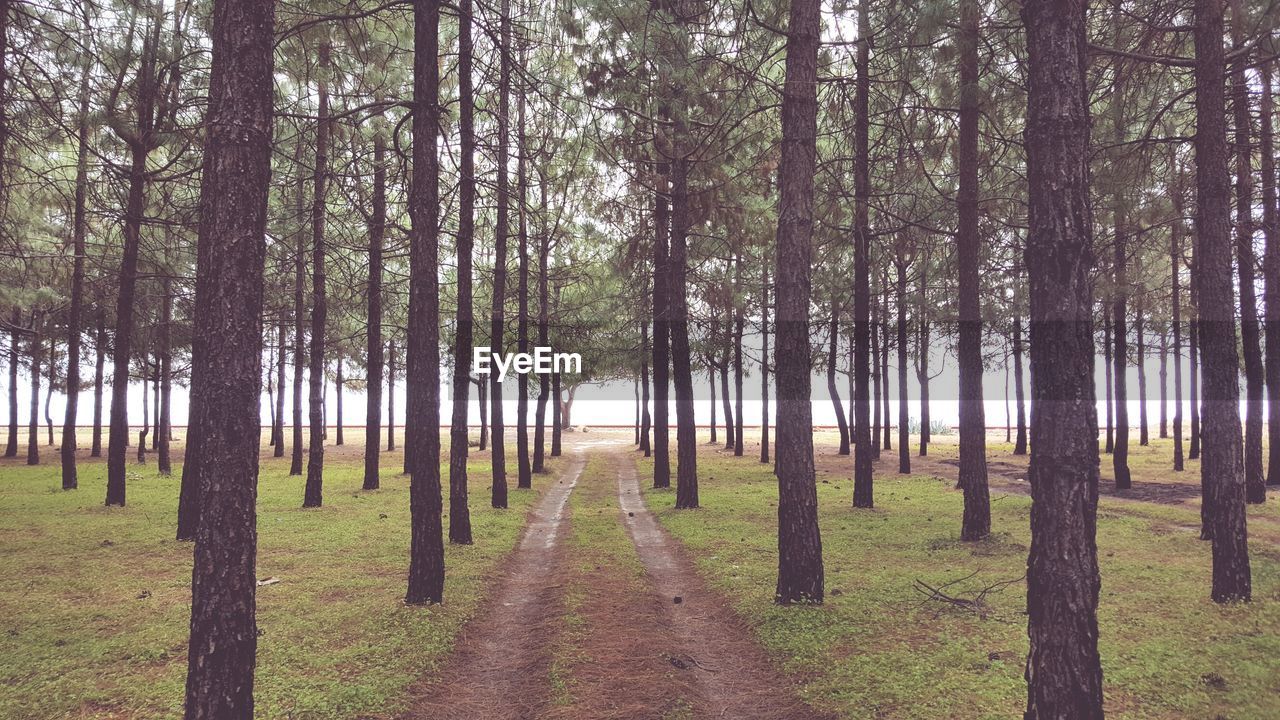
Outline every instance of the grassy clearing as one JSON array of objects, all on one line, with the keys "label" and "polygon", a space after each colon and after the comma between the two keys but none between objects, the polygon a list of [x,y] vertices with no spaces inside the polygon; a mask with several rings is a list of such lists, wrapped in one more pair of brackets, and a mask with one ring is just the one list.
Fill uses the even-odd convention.
[{"label": "grassy clearing", "polygon": [[[490,510],[487,500],[488,453],[471,462],[474,547],[447,547],[446,604],[434,608],[407,608],[402,604],[409,537],[408,477],[399,475],[401,453],[384,454],[381,491],[361,492],[360,432],[350,433],[347,448],[327,453],[325,508],[302,511],[303,478],[288,476],[288,459],[263,458],[259,487],[259,578],[279,577],[281,581],[258,592],[259,649],[256,690],[258,718],[383,718],[397,715],[406,688],[441,661],[461,625],[473,614],[500,559],[513,547],[535,493],[513,491],[509,511]],[[130,466],[129,505],[125,509],[103,507],[106,469],[102,462],[81,462],[79,491],[61,492],[56,460],[35,468],[6,462],[0,469],[0,599],[0,718],[164,718],[180,716],[185,678],[187,629],[189,618],[191,545],[173,541],[179,475],[159,477],[154,465]]]},{"label": "grassy clearing", "polygon": [[[990,597],[987,619],[924,601],[911,585],[918,578],[934,586],[978,573],[950,590],[958,595],[1023,575],[1029,538],[1029,498],[1011,493],[993,492],[993,539],[973,546],[957,541],[962,500],[951,479],[896,475],[896,454],[877,465],[876,510],[852,509],[848,458],[819,463],[818,485],[828,600],[821,608],[776,608],[771,601],[776,572],[776,480],[755,454],[739,459],[704,447],[699,459],[702,510],[675,512],[672,491],[648,491],[647,498],[665,525],[691,549],[705,578],[732,602],[780,664],[803,681],[806,699],[848,717],[951,718],[1013,717],[1021,714],[1025,698],[1025,585],[1019,581]],[[1280,563],[1268,541],[1254,541],[1254,603],[1220,608],[1209,600],[1210,547],[1185,528],[1198,525],[1198,506],[1139,504],[1155,517],[1137,516],[1105,496],[1099,514],[1099,547],[1103,585],[1099,620],[1108,712],[1115,717],[1274,718],[1280,678]],[[1274,504],[1250,508],[1250,520],[1274,513]],[[1198,472],[1188,471],[1185,482],[1198,482]],[[834,454],[824,442],[819,454]]]}]

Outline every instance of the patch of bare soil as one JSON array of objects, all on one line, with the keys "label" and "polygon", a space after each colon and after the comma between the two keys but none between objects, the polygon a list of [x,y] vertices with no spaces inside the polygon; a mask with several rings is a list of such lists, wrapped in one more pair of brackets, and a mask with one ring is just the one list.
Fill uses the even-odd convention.
[{"label": "patch of bare soil", "polygon": [[559,541],[565,522],[566,503],[586,462],[579,452],[567,470],[547,492],[533,511],[517,548],[507,560],[500,579],[476,615],[459,633],[453,652],[443,666],[411,694],[411,711],[404,716],[407,720],[475,720],[513,720],[538,717],[551,698],[547,681],[551,646],[563,593],[564,553]]},{"label": "patch of bare soil", "polygon": [[693,709],[696,717],[771,720],[801,720],[827,717],[803,703],[787,680],[776,670],[733,609],[706,587],[680,545],[662,529],[643,501],[634,463],[616,448],[611,451],[618,474],[618,494],[621,517],[657,592],[652,602],[661,609],[662,620],[670,629],[674,644],[667,653],[671,665],[694,679]]}]

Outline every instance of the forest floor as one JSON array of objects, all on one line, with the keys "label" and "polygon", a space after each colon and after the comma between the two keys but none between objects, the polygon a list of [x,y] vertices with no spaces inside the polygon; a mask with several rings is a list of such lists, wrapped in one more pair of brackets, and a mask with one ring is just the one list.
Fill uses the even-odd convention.
[{"label": "forest floor", "polygon": [[[448,546],[445,605],[410,609],[401,603],[408,541],[408,486],[399,452],[383,453],[383,490],[361,492],[363,434],[348,429],[345,447],[328,447],[325,508],[301,510],[302,478],[288,476],[288,458],[262,457],[259,576],[281,580],[259,590],[258,714],[266,718],[815,718],[819,717],[966,718],[1018,716],[1025,698],[1025,573],[1029,515],[1024,463],[998,432],[988,436],[994,536],[976,545],[958,541],[961,494],[955,490],[955,436],[936,437],[928,458],[918,458],[912,437],[912,474],[897,474],[897,451],[885,451],[876,465],[876,509],[852,509],[851,458],[837,456],[834,432],[816,433],[818,484],[828,596],[823,606],[777,608],[772,603],[776,566],[776,480],[759,458],[758,436],[749,431],[743,458],[706,443],[699,447],[701,510],[674,511],[674,490],[650,490],[652,462],[633,451],[629,432],[568,433],[565,452],[529,492],[512,491],[510,512],[488,508],[488,453],[474,453],[471,463],[474,546]],[[44,448],[44,466],[0,460],[0,718],[166,718],[180,715],[189,602],[190,545],[172,540],[178,481],[132,461],[127,509],[104,509],[105,464],[84,459],[79,492],[60,491],[55,449]],[[1103,586],[1099,617],[1108,713],[1114,717],[1273,718],[1280,681],[1280,492],[1249,510],[1255,603],[1222,607],[1208,601],[1209,544],[1198,540],[1198,463],[1170,472],[1171,442],[1154,438],[1148,448],[1132,444],[1133,491],[1110,493],[1110,458],[1104,454],[1098,537]],[[918,581],[962,602],[929,600]]]}]

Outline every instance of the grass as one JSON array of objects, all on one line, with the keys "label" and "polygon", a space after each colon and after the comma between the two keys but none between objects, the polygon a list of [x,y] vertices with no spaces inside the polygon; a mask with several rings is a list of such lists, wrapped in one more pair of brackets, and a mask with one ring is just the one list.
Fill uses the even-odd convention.
[{"label": "grass", "polygon": [[[478,454],[471,463],[474,546],[447,548],[446,603],[431,608],[403,606],[409,535],[408,477],[400,475],[401,453],[384,454],[381,491],[362,492],[362,438],[355,431],[343,452],[327,451],[324,508],[302,511],[303,478],[288,476],[288,458],[274,459],[264,452],[259,484],[259,578],[278,577],[281,582],[258,589],[259,646],[256,680],[257,718],[386,718],[399,714],[407,688],[442,661],[461,625],[474,613],[500,560],[513,547],[536,493],[512,492],[509,511],[492,510],[487,503],[488,453]],[[170,479],[158,475],[153,464],[135,466],[130,455],[129,502],[127,508],[103,508],[106,467],[101,461],[81,461],[79,491],[60,491],[58,465],[50,448],[41,467],[4,463],[0,494],[0,619],[0,718],[179,718],[184,691],[190,595],[191,544],[174,541],[179,468]]]},{"label": "grass", "polygon": [[[1025,700],[1025,584],[1017,581],[990,597],[987,618],[928,602],[912,588],[915,578],[936,585],[978,574],[950,589],[959,595],[1024,575],[1029,537],[1029,498],[1015,493],[993,492],[993,538],[972,545],[958,541],[962,498],[950,479],[896,475],[896,454],[888,454],[877,467],[875,510],[852,509],[851,462],[833,457],[835,445],[820,435],[818,492],[828,599],[823,607],[775,607],[771,601],[776,574],[776,480],[754,452],[740,459],[703,447],[699,459],[701,510],[675,512],[673,491],[648,491],[647,499],[666,527],[693,551],[700,573],[738,609],[779,664],[801,681],[806,699],[846,717],[935,718],[1013,717],[1021,714]],[[1104,497],[1099,511],[1098,538],[1103,587],[1099,615],[1107,711],[1112,717],[1194,717],[1273,718],[1280,685],[1280,567],[1273,542],[1254,539],[1254,603],[1220,607],[1209,600],[1210,545],[1197,540],[1198,506],[1127,502]],[[1268,506],[1250,508],[1250,522],[1274,515],[1274,497]],[[1172,481],[1199,483],[1197,468]]]}]

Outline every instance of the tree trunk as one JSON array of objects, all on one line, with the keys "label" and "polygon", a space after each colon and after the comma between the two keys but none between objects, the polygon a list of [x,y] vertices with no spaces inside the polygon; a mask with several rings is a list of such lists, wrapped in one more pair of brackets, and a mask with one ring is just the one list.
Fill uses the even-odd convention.
[{"label": "tree trunk", "polygon": [[1241,463],[1243,449],[1239,416],[1238,358],[1235,325],[1235,298],[1231,274],[1230,193],[1225,115],[1225,64],[1223,44],[1223,0],[1195,0],[1195,78],[1196,126],[1195,149],[1197,193],[1196,232],[1200,247],[1197,257],[1197,275],[1200,349],[1204,378],[1204,444],[1201,468],[1207,492],[1203,502],[1208,508],[1213,560],[1212,599],[1218,603],[1251,599],[1251,580],[1245,516],[1245,484]]},{"label": "tree trunk", "polygon": [[[710,444],[714,445],[718,443],[717,427],[716,392],[717,373],[715,363],[708,358],[708,374],[710,397]],[[715,326],[713,321],[712,334],[713,338],[715,334]]]},{"label": "tree trunk", "polygon": [[284,457],[284,425],[287,349],[287,327],[284,320],[284,311],[281,309],[277,330],[278,334],[275,372],[276,376],[276,390],[274,419],[272,435],[273,457]]},{"label": "tree trunk", "polygon": [[343,373],[343,359],[339,358],[336,365],[335,380],[334,384],[335,390],[335,446],[340,446],[344,445],[343,405],[343,387],[345,383],[345,379]]},{"label": "tree trunk", "polygon": [[202,190],[192,364],[191,434],[200,438],[198,455],[188,456],[185,465],[217,469],[217,480],[200,473],[201,517],[195,544],[185,712],[186,720],[249,720],[254,716],[253,681],[258,630],[255,617],[256,496],[257,490],[265,242],[273,118],[273,4],[249,0],[222,0],[214,5],[212,67]]},{"label": "tree trunk", "polygon": [[40,464],[39,443],[39,403],[43,354],[43,346],[39,334],[41,321],[40,314],[36,313],[32,324],[33,332],[29,343],[31,362],[30,374],[31,382],[29,409],[27,459],[27,465],[36,465]]},{"label": "tree trunk", "polygon": [[[1252,504],[1263,503],[1266,499],[1266,483],[1263,461],[1263,413],[1265,370],[1261,347],[1261,333],[1256,292],[1256,270],[1257,260],[1253,245],[1255,229],[1253,219],[1254,197],[1252,167],[1250,94],[1245,67],[1252,54],[1246,54],[1231,75],[1234,129],[1236,216],[1236,262],[1240,292],[1241,337],[1246,383],[1246,401],[1244,447],[1244,465],[1246,502]],[[1236,47],[1245,46],[1247,30],[1242,1],[1230,0],[1232,44]]]},{"label": "tree trunk", "polygon": [[690,509],[699,507],[696,447],[696,431],[689,342],[687,292],[687,240],[690,223],[689,197],[687,183],[689,161],[684,155],[683,120],[678,117],[674,123],[675,151],[672,163],[672,230],[669,268],[670,284],[670,324],[673,383],[675,387],[677,424],[677,496],[675,505],[676,509]]},{"label": "tree trunk", "polygon": [[[1131,487],[1130,470],[1128,466],[1128,442],[1129,432],[1127,378],[1128,355],[1127,334],[1127,296],[1129,291],[1127,273],[1127,241],[1129,232],[1123,179],[1119,177],[1121,163],[1119,153],[1124,153],[1123,146],[1127,129],[1124,109],[1125,73],[1117,66],[1112,84],[1111,119],[1114,145],[1117,149],[1113,164],[1113,184],[1112,207],[1114,239],[1114,293],[1112,313],[1115,415],[1115,441],[1112,458],[1116,490],[1125,490]],[[1122,18],[1119,0],[1112,0],[1115,40],[1118,47],[1120,25]]]},{"label": "tree trunk", "polygon": [[[1201,440],[1199,377],[1200,379],[1199,360],[1199,323],[1193,313],[1193,318],[1189,323],[1189,340],[1188,345],[1189,367],[1190,443],[1187,458],[1192,461],[1200,458]],[[1193,309],[1197,306],[1195,284],[1193,279],[1191,292]]]},{"label": "tree trunk", "polygon": [[552,401],[553,411],[552,434],[550,456],[557,457],[561,456],[562,432],[563,426],[562,422],[561,387],[561,375],[558,371],[552,375]]},{"label": "tree trunk", "polygon": [[163,282],[162,316],[159,337],[160,346],[159,369],[159,389],[156,399],[159,409],[155,432],[158,471],[165,476],[171,475],[172,469],[170,441],[172,426],[171,422],[172,384],[172,341],[173,301],[172,282],[167,276]]},{"label": "tree trunk", "polygon": [[1088,162],[1090,126],[1087,101],[1086,1],[1082,0],[1026,0],[1020,13],[1027,32],[1029,89],[1026,140],[1029,193],[1029,230],[1025,252],[1031,299],[1031,384],[1033,401],[1031,458],[1028,478],[1032,492],[1031,541],[1027,573],[1028,655],[1025,674],[1028,686],[1026,720],[1103,719],[1103,699],[1096,613],[1100,584],[1095,535],[1098,482],[1097,424],[1093,372],[1094,359],[1091,229]]},{"label": "tree trunk", "polygon": [[1170,244],[1172,335],[1172,353],[1174,372],[1173,438],[1174,450],[1173,463],[1174,471],[1184,471],[1182,395],[1183,389],[1181,356],[1182,338],[1180,263],[1181,263],[1183,222],[1181,175],[1179,174],[1179,183],[1169,192],[1174,201],[1175,218],[1171,227]]},{"label": "tree trunk", "polygon": [[366,372],[367,384],[363,490],[375,490],[380,488],[380,445],[384,363],[382,329],[383,316],[382,285],[384,240],[386,227],[386,143],[382,121],[379,116],[373,140],[373,185],[372,212],[369,229],[368,251]]},{"label": "tree trunk", "polygon": [[920,430],[919,457],[926,457],[931,436],[929,358],[931,341],[929,324],[926,313],[927,304],[927,277],[929,262],[927,246],[920,265],[920,274],[917,305],[920,313],[917,347],[917,364],[916,368],[917,378],[920,388]]},{"label": "tree trunk", "polygon": [[958,32],[960,85],[959,142],[957,153],[959,188],[957,195],[958,226],[957,241],[959,331],[957,356],[959,367],[959,487],[964,491],[964,507],[961,540],[979,540],[990,534],[990,510],[985,452],[985,422],[982,381],[982,329],[980,299],[980,262],[982,246],[978,225],[979,188],[979,78],[980,8],[978,0],[963,0],[960,7],[960,23]]},{"label": "tree trunk", "polygon": [[[544,347],[549,347],[549,264],[551,232],[545,221],[541,230],[539,243],[538,298],[539,307],[538,330],[538,345]],[[539,379],[539,393],[536,410],[535,425],[533,473],[546,473],[544,461],[545,453],[545,425],[547,404],[550,397],[550,380],[546,374],[540,374]],[[647,335],[642,350],[642,368],[643,396],[641,449],[648,455],[648,425],[649,419],[648,408]],[[539,187],[544,218],[547,208],[545,176],[540,175]]]},{"label": "tree trunk", "polygon": [[844,415],[844,411],[838,391],[836,380],[836,364],[838,352],[838,307],[833,304],[831,310],[831,314],[829,326],[829,340],[827,358],[827,388],[837,421],[840,438],[839,455],[850,455],[849,429]]},{"label": "tree trunk", "polygon": [[472,72],[473,52],[473,0],[460,0],[458,7],[459,37],[459,116],[461,143],[458,193],[459,199],[458,232],[456,244],[457,282],[457,300],[455,313],[454,362],[452,381],[453,396],[450,429],[449,464],[449,484],[450,490],[448,539],[456,544],[471,544],[473,540],[469,509],[469,481],[467,464],[469,453],[470,359],[473,353],[474,335],[473,279],[474,219],[476,190],[474,157],[476,148],[474,121],[474,96]]},{"label": "tree trunk", "polygon": [[1263,205],[1264,257],[1263,269],[1264,281],[1266,347],[1265,366],[1265,385],[1267,393],[1267,408],[1268,454],[1266,480],[1268,485],[1280,485],[1280,208],[1277,204],[1276,182],[1277,178],[1274,156],[1274,112],[1272,88],[1272,62],[1266,62],[1261,66],[1261,189]]},{"label": "tree trunk", "polygon": [[[0,0],[0,168],[8,168],[7,144],[8,138],[8,100],[6,96],[8,85],[7,51],[8,47],[8,28],[10,20],[12,0]],[[18,452],[18,393],[17,389],[18,335],[17,331],[10,332],[9,396],[9,421],[5,457],[16,457]],[[10,199],[6,172],[0,169],[0,207],[8,207]],[[17,327],[20,323],[19,309],[15,308],[13,325]]]},{"label": "tree trunk", "polygon": [[147,439],[150,431],[149,402],[149,383],[148,370],[150,366],[145,353],[140,360],[142,393],[142,412],[143,424],[139,434],[136,458],[137,463],[142,464],[146,462],[146,455]]},{"label": "tree trunk", "polygon": [[[301,475],[303,470],[302,393],[306,354],[305,335],[305,232],[300,224],[296,234],[294,260],[294,366],[292,404],[292,443],[290,476]],[[297,211],[299,218],[305,216],[305,184],[302,163],[303,144],[299,138],[297,154],[295,160],[298,176],[297,197]]]},{"label": "tree trunk", "polygon": [[882,404],[881,400],[882,384],[880,342],[881,335],[878,318],[879,314],[878,302],[872,310],[874,320],[870,323],[871,345],[871,376],[873,388],[872,399],[872,456],[878,460],[881,454],[881,428],[882,424],[881,413]]},{"label": "tree trunk", "polygon": [[328,159],[330,136],[332,129],[329,111],[328,76],[331,71],[329,43],[324,40],[319,50],[317,132],[314,163],[313,194],[311,212],[312,248],[312,304],[310,326],[309,370],[309,433],[306,478],[303,508],[320,507],[323,501],[324,432],[326,427],[324,409],[325,339],[327,319],[326,256],[325,239],[327,186],[329,172]]},{"label": "tree trunk", "polygon": [[[67,400],[64,418],[61,453],[62,489],[67,490],[78,488],[76,457],[76,428],[80,386],[80,369],[83,326],[84,283],[87,229],[87,212],[90,92],[91,61],[86,60],[81,76],[77,141],[77,164],[73,214],[73,266],[70,305],[67,318],[67,359],[66,390]],[[0,9],[5,16],[0,22],[7,25],[8,7]],[[4,28],[0,28],[0,35],[4,35]],[[87,25],[84,29],[87,35],[89,31]]]},{"label": "tree trunk", "polygon": [[910,474],[908,383],[908,328],[906,312],[907,277],[907,262],[896,262],[898,287],[897,304],[897,323],[898,395],[899,401],[898,418],[899,474]]},{"label": "tree trunk", "polygon": [[1114,404],[1113,400],[1114,380],[1114,366],[1112,354],[1113,343],[1112,338],[1112,316],[1107,305],[1104,300],[1102,313],[1104,320],[1104,338],[1105,398],[1106,432],[1105,445],[1105,453],[1111,455],[1114,451]]},{"label": "tree trunk", "polygon": [[[439,263],[439,202],[437,146],[440,123],[439,92],[439,0],[426,0],[414,4],[414,87],[412,123],[412,169],[409,206],[411,217],[407,379],[408,383],[406,449],[411,455],[411,550],[406,604],[442,603],[445,576],[440,465],[440,422],[439,291],[436,274]],[[503,1],[504,22],[508,12]]]},{"label": "tree trunk", "polygon": [[[509,180],[510,130],[509,111],[512,64],[510,56],[511,40],[510,0],[501,0],[499,55],[499,102],[497,120],[498,147],[497,152],[497,171],[495,260],[491,312],[490,341],[491,351],[495,356],[505,351],[504,335],[510,200]],[[508,504],[505,453],[505,432],[503,406],[503,388],[496,372],[489,375],[492,473],[491,505],[495,508],[506,508]]]},{"label": "tree trunk", "polygon": [[[668,312],[668,262],[670,227],[669,199],[667,193],[668,162],[657,162],[656,169],[653,215],[655,232],[654,248],[653,302],[654,328],[653,351],[654,385],[654,435],[653,439],[654,469],[653,488],[670,488],[669,431],[669,406],[670,338]],[[661,156],[662,150],[657,147],[657,130],[655,130],[655,155]],[[559,391],[553,393],[558,408]]]},{"label": "tree trunk", "polygon": [[812,267],[813,181],[816,163],[817,68],[820,16],[819,0],[792,0],[786,50],[786,72],[782,105],[782,149],[778,173],[779,195],[776,264],[777,292],[777,357],[778,413],[777,474],[779,486],[778,519],[778,577],[775,592],[775,603],[823,602],[824,576],[818,518],[812,435],[812,405],[810,399],[811,354],[808,325]]},{"label": "tree trunk", "polygon": [[724,449],[732,449],[735,443],[734,439],[735,425],[730,400],[728,378],[728,361],[727,356],[717,365],[720,374],[721,394],[721,400],[724,418],[725,442]]},{"label": "tree trunk", "polygon": [[1159,336],[1160,340],[1159,357],[1159,437],[1166,440],[1169,436],[1168,429],[1168,337],[1162,327]]},{"label": "tree trunk", "polygon": [[870,238],[869,213],[870,191],[869,156],[869,59],[870,29],[868,17],[869,0],[859,0],[857,13],[856,71],[854,109],[855,114],[854,137],[854,234],[855,256],[854,289],[854,361],[855,391],[853,401],[856,417],[853,427],[855,449],[853,507],[873,508],[873,455],[875,445],[871,436],[870,378],[871,307],[870,302]]},{"label": "tree trunk", "polygon": [[1014,455],[1026,455],[1028,451],[1028,437],[1027,418],[1024,387],[1023,344],[1020,318],[1014,317],[1013,345],[1014,365],[1014,378],[1016,405],[1017,431],[1014,451]]},{"label": "tree trunk", "polygon": [[763,280],[761,288],[761,328],[762,348],[760,361],[761,379],[761,407],[762,411],[761,430],[761,446],[760,463],[770,463],[770,456],[769,367],[768,319],[769,313],[769,284],[767,263],[762,263]]},{"label": "tree trunk", "polygon": [[742,456],[744,452],[744,403],[743,388],[744,378],[743,355],[743,336],[745,332],[745,311],[739,296],[741,285],[741,274],[742,258],[739,254],[736,259],[735,292],[734,362],[735,407],[734,418],[735,431],[734,436],[734,455],[738,457]]},{"label": "tree trunk", "polygon": [[884,450],[892,450],[891,431],[891,419],[890,402],[891,394],[889,376],[890,339],[889,328],[889,284],[887,265],[882,275],[882,288],[883,296],[880,308],[881,312],[879,326],[882,337],[880,363],[883,392],[882,396],[883,410],[883,418],[882,433]]},{"label": "tree trunk", "polygon": [[488,386],[487,379],[483,378],[478,378],[474,381],[477,386],[477,401],[479,410],[480,428],[478,443],[478,450],[483,451],[488,448],[488,404],[487,400],[488,396]]},{"label": "tree trunk", "polygon": [[[641,431],[639,448],[647,458],[651,456],[650,430],[651,426],[650,403],[650,384],[648,360],[650,351],[649,340],[648,322],[642,319],[641,324],[642,337],[641,358]],[[544,388],[540,401],[539,423],[541,426],[541,408],[545,403],[542,398],[546,393]],[[546,382],[545,374],[542,379],[545,386]],[[714,409],[714,397],[711,405]]]},{"label": "tree trunk", "polygon": [[395,391],[396,385],[395,344],[393,339],[388,342],[387,357],[387,441],[386,451],[390,452],[396,450],[395,429]]},{"label": "tree trunk", "polygon": [[[516,202],[518,209],[518,269],[517,300],[518,304],[517,349],[518,353],[527,353],[529,349],[529,244],[527,218],[526,137],[526,102],[527,86],[522,82],[519,87],[517,103],[517,184]],[[517,489],[529,489],[533,486],[528,427],[529,374],[523,373],[518,375],[517,418]],[[527,59],[521,42],[521,68],[527,66]]]},{"label": "tree trunk", "polygon": [[1136,301],[1134,328],[1136,335],[1136,362],[1138,374],[1139,412],[1139,444],[1144,447],[1149,445],[1149,430],[1147,392],[1147,382],[1145,366],[1146,355],[1144,295],[1139,295]]},{"label": "tree trunk", "polygon": [[[8,434],[6,446],[5,457],[16,457],[18,453],[18,435],[19,431],[18,412],[18,378],[19,352],[19,333],[14,329],[10,334],[9,363],[9,380],[8,395],[9,415]],[[19,324],[19,313],[15,310],[13,323],[15,327]]]}]

